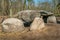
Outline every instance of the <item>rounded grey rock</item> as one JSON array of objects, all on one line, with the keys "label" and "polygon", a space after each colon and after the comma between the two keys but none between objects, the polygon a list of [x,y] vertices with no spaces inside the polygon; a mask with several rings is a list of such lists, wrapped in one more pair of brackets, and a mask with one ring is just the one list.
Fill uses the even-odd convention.
[{"label": "rounded grey rock", "polygon": [[54,16],[49,16],[47,19],[47,23],[57,23],[56,17]]},{"label": "rounded grey rock", "polygon": [[22,32],[25,28],[22,20],[20,20],[16,18],[9,18],[5,20],[4,20],[2,24],[3,32]]}]

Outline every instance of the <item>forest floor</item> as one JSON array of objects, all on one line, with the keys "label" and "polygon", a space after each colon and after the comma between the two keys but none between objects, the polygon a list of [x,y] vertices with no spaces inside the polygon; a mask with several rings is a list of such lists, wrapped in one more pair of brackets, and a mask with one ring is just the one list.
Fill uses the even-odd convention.
[{"label": "forest floor", "polygon": [[[26,27],[25,31],[22,32],[20,33],[19,32],[16,32],[16,33],[4,33],[4,32],[0,32],[0,40],[60,40],[60,24],[50,24],[50,23],[49,24],[45,24],[45,28],[42,29],[42,30],[39,31],[29,31],[30,27]],[[0,27],[2,27],[0,26]],[[1,28],[0,29],[1,29]]]},{"label": "forest floor", "polygon": [[0,35],[0,40],[60,40],[60,24],[46,24],[45,23],[46,27],[39,31],[29,31],[29,28],[25,28],[27,29],[21,33],[18,32],[14,33],[5,33],[1,32]]}]

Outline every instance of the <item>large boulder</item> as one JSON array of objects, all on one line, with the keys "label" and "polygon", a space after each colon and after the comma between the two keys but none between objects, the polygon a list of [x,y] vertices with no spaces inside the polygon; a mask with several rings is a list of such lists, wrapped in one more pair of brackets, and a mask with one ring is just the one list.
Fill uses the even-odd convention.
[{"label": "large boulder", "polygon": [[18,12],[18,16],[20,17],[17,18],[22,19],[27,22],[31,21],[36,17],[40,17],[40,15],[38,11],[36,10],[26,10]]},{"label": "large boulder", "polygon": [[30,30],[34,31],[35,30],[40,30],[45,27],[45,26],[44,22],[42,18],[36,17],[30,27]]},{"label": "large boulder", "polygon": [[21,32],[25,29],[24,26],[23,21],[16,18],[9,18],[5,20],[4,20],[2,24],[3,31],[6,32]]},{"label": "large boulder", "polygon": [[12,17],[16,17],[23,20],[24,21],[24,25],[26,25],[30,26],[30,24],[31,24],[35,17],[39,17],[43,16],[44,23],[45,22],[47,22],[47,18],[51,15],[53,15],[53,13],[43,10],[24,10],[17,13],[17,14]]},{"label": "large boulder", "polygon": [[56,17],[54,16],[49,16],[47,19],[47,23],[57,23]]},{"label": "large boulder", "polygon": [[26,10],[18,12],[18,18],[23,20],[25,25],[26,24],[29,26],[34,19],[36,17],[40,17],[40,13],[36,10]]}]

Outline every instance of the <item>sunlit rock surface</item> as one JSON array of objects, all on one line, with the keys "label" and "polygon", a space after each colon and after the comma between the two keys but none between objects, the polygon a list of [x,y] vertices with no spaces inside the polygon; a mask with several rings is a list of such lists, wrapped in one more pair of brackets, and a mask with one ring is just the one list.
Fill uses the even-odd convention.
[{"label": "sunlit rock surface", "polygon": [[42,18],[36,17],[30,27],[30,30],[40,30],[45,27],[44,22]]},{"label": "sunlit rock surface", "polygon": [[49,16],[47,19],[47,23],[57,23],[56,17],[54,16]]},{"label": "sunlit rock surface", "polygon": [[3,31],[6,32],[19,32],[17,31],[22,32],[24,29],[23,21],[16,18],[9,18],[5,20],[4,20],[2,24]]}]

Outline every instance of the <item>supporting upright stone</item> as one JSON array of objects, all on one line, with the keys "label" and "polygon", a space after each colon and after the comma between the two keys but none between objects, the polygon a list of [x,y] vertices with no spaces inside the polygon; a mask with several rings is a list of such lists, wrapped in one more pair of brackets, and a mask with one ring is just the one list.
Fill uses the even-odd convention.
[{"label": "supporting upright stone", "polygon": [[34,31],[35,30],[40,30],[45,27],[44,22],[42,18],[36,17],[30,27],[30,30]]},{"label": "supporting upright stone", "polygon": [[47,23],[57,23],[56,17],[54,16],[49,16],[47,19]]}]

